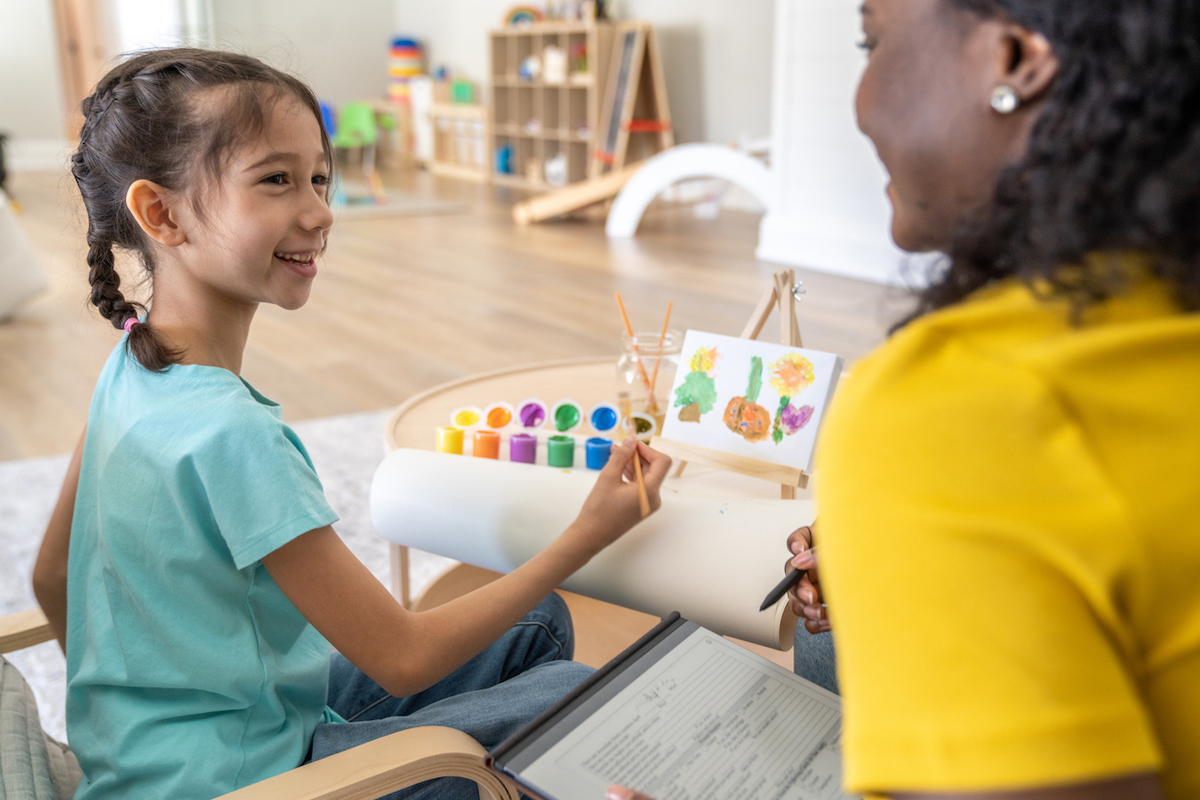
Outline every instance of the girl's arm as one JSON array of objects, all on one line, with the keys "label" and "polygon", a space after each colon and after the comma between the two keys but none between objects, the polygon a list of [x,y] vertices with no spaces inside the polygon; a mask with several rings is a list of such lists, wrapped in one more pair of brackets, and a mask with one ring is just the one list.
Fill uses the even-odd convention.
[{"label": "girl's arm", "polygon": [[296,607],[344,656],[393,696],[410,696],[438,682],[503,635],[557,586],[640,520],[638,490],[633,481],[633,457],[643,458],[646,488],[653,510],[660,506],[659,488],[670,466],[670,459],[639,443],[614,446],[611,457],[576,521],[556,540],[522,566],[490,584],[435,609],[420,613],[409,612],[383,587],[328,526],[305,533],[262,559],[267,571]]},{"label": "girl's arm", "polygon": [[58,641],[65,654],[66,617],[67,611],[67,576],[69,541],[82,455],[86,433],[86,426],[73,454],[56,504],[47,527],[35,564],[32,578],[34,594]]}]

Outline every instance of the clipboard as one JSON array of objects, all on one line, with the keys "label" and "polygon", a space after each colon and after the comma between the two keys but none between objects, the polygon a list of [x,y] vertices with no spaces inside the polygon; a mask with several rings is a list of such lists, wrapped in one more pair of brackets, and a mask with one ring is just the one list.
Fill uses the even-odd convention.
[{"label": "clipboard", "polygon": [[492,751],[487,759],[487,767],[515,782],[525,794],[543,800],[593,800],[603,797],[609,784],[623,784],[661,800],[683,795],[698,800],[719,800],[745,792],[788,800],[842,800],[849,797],[841,789],[841,710],[839,697],[673,613],[560,701]]}]

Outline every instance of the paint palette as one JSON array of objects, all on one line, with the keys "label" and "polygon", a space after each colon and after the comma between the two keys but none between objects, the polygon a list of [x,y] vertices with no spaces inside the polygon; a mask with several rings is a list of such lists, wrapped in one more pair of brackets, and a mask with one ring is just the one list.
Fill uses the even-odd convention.
[{"label": "paint palette", "polygon": [[[437,428],[436,447],[438,452],[461,454],[468,452],[475,456],[531,464],[543,463],[554,468],[571,469],[577,465],[598,471],[609,461],[614,439],[630,434],[646,437],[657,432],[658,420],[644,413],[629,413],[627,401],[619,406],[605,402],[595,404],[585,413],[584,406],[572,399],[562,399],[551,405],[533,396],[515,405],[500,400],[483,406],[462,406],[450,414],[449,426]],[[589,438],[584,434],[585,426],[596,435]]]},{"label": "paint palette", "polygon": [[529,433],[548,428],[561,435],[578,431],[585,423],[595,433],[610,436],[618,432],[646,436],[658,433],[659,421],[647,414],[640,412],[623,414],[617,405],[605,402],[596,404],[585,414],[581,405],[572,399],[563,399],[551,406],[537,398],[528,398],[515,406],[503,401],[494,402],[484,407],[466,406],[454,410],[450,416],[450,426],[466,431],[482,428],[498,431],[513,428]]}]

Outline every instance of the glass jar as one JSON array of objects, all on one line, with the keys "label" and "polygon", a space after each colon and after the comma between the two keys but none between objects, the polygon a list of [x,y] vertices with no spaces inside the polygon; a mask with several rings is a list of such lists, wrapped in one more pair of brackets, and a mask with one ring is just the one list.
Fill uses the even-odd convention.
[{"label": "glass jar", "polygon": [[[661,332],[637,333],[632,337],[626,335],[622,337],[622,353],[616,367],[616,385],[617,405],[622,417],[622,429],[627,432],[638,432],[632,420],[632,413],[646,414],[655,420],[654,434],[661,433],[662,424],[669,406],[670,395],[680,360],[683,338],[679,331],[669,330],[663,338]],[[651,384],[653,388],[653,402],[649,401]]]}]

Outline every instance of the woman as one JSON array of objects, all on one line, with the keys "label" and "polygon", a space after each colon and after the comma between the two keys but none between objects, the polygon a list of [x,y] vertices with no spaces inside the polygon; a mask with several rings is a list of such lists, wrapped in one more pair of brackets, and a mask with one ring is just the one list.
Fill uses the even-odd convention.
[{"label": "woman", "polygon": [[821,435],[821,581],[800,586],[792,600],[818,629],[823,591],[836,635],[844,713],[845,782],[851,791],[900,797],[1105,798],[1200,798],[1200,392],[1200,13],[1200,2],[1189,0],[865,0],[862,25],[869,62],[858,93],[858,120],[890,172],[894,239],[904,249],[948,252],[948,268],[922,296],[918,311],[842,387]]}]

